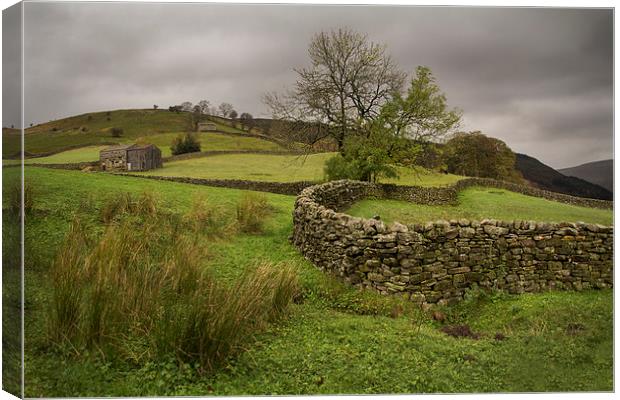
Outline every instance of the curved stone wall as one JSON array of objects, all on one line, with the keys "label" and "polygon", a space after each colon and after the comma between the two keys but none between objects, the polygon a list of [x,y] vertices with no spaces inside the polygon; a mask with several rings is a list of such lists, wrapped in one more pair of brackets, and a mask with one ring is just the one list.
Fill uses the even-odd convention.
[{"label": "curved stone wall", "polygon": [[[613,228],[596,224],[550,223],[528,221],[464,220],[439,221],[405,226],[396,222],[388,226],[380,220],[358,218],[339,212],[364,197],[409,197],[423,203],[424,197],[434,204],[437,199],[428,197],[435,189],[427,188],[416,194],[414,188],[392,192],[386,186],[345,180],[307,187],[297,198],[293,215],[294,232],[291,240],[303,255],[321,269],[333,273],[351,284],[375,289],[386,294],[399,294],[418,302],[450,304],[462,299],[466,289],[475,286],[501,289],[511,293],[534,292],[549,289],[572,289],[603,288],[612,286],[613,244]],[[480,185],[482,181],[476,180],[462,186]],[[440,189],[445,193],[458,190],[454,187]]]}]

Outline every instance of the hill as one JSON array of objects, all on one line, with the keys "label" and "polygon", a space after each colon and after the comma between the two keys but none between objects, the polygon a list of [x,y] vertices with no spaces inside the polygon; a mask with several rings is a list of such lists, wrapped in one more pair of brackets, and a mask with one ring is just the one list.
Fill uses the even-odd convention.
[{"label": "hill", "polygon": [[602,187],[613,193],[613,160],[611,159],[582,164],[577,166],[557,170],[564,175],[579,178]]},{"label": "hill", "polygon": [[608,190],[600,186],[576,177],[566,176],[536,159],[524,154],[516,153],[516,168],[530,184],[539,188],[571,195],[575,196],[607,200],[613,200],[613,194]]},{"label": "hill", "polygon": [[[25,129],[25,148],[26,156],[44,156],[80,147],[112,144],[131,141],[144,137],[152,137],[156,135],[182,132],[187,130],[189,123],[189,114],[185,112],[171,112],[167,110],[141,109],[132,109],[87,113],[44,123]],[[19,155],[21,143],[20,135],[14,134],[15,130],[3,129],[3,158],[11,158]],[[217,130],[223,133],[244,134],[242,130],[233,128],[226,124],[216,122]],[[112,137],[111,128],[120,128],[124,131],[120,138]]]}]

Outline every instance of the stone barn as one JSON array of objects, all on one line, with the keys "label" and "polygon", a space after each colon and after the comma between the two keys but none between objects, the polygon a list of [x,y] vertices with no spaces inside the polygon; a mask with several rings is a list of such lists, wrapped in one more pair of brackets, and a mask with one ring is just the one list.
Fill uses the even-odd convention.
[{"label": "stone barn", "polygon": [[101,170],[108,171],[142,171],[163,167],[161,154],[161,150],[156,146],[152,144],[130,144],[128,145],[119,145],[109,147],[100,151],[100,162]]},{"label": "stone barn", "polygon": [[197,131],[217,131],[217,127],[215,123],[211,122],[199,122],[197,125]]}]

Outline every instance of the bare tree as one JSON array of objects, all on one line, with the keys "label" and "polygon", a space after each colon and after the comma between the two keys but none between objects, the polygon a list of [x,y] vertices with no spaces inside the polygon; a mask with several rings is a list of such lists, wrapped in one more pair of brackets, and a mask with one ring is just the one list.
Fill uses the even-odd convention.
[{"label": "bare tree", "polygon": [[391,57],[387,54],[385,45],[369,42],[367,36],[347,29],[340,29],[332,32],[322,32],[314,36],[308,50],[311,63],[309,68],[296,69],[298,76],[294,89],[284,95],[270,94],[265,96],[264,101],[271,109],[275,118],[307,122],[316,130],[317,125],[321,127],[319,136],[329,136],[334,138],[341,151],[346,137],[371,123],[379,114],[382,106],[391,99],[394,93],[399,92],[402,88],[406,75],[398,69]]},{"label": "bare tree", "polygon": [[230,114],[234,109],[234,108],[230,103],[226,103],[224,102],[219,105],[219,110],[222,116],[226,118],[226,116],[227,118]]},{"label": "bare tree", "polygon": [[192,111],[193,105],[191,102],[187,101],[185,102],[183,102],[180,107],[182,111]]},{"label": "bare tree", "polygon": [[199,106],[202,114],[209,114],[210,110],[210,102],[207,100],[200,100],[197,105]]}]

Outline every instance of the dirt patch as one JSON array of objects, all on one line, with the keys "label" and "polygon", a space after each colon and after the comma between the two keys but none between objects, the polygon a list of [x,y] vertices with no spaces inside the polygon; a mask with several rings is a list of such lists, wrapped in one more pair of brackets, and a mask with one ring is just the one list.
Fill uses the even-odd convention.
[{"label": "dirt patch", "polygon": [[565,330],[567,335],[573,336],[577,335],[584,331],[585,331],[585,327],[583,324],[577,323],[569,323],[566,328]]},{"label": "dirt patch", "polygon": [[450,336],[455,337],[464,337],[474,339],[479,339],[481,335],[477,333],[472,332],[472,331],[468,325],[448,325],[441,328],[440,330],[444,333]]}]

